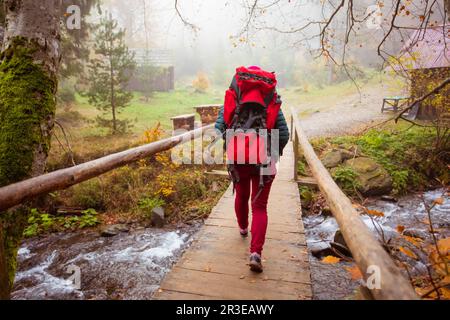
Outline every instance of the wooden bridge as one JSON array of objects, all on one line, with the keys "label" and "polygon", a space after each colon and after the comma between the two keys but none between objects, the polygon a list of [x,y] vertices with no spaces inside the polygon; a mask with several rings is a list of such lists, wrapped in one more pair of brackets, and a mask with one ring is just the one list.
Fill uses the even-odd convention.
[{"label": "wooden bridge", "polygon": [[[268,207],[269,223],[266,243],[263,254],[264,273],[260,274],[252,274],[246,264],[248,260],[248,240],[240,237],[235,220],[232,190],[228,189],[216,206],[193,242],[191,246],[162,282],[160,290],[155,294],[155,299],[230,299],[234,300],[247,299],[267,299],[286,300],[308,299],[312,297],[307,249],[301,215],[300,198],[296,178],[299,148],[301,150],[314,176],[336,219],[355,260],[365,280],[371,275],[364,271],[374,266],[380,271],[381,286],[377,288],[370,288],[370,296],[375,299],[417,299],[417,295],[389,256],[363,222],[350,201],[335,183],[316,155],[301,127],[295,111],[291,110],[291,133],[294,141],[288,145],[280,163],[279,172],[273,185]],[[213,127],[207,126],[184,134],[125,151],[69,168],[53,172],[8,186],[0,188],[0,212],[43,194],[69,187],[117,168],[163,151],[169,150],[177,145],[201,137],[204,131]],[[0,245],[0,257],[4,254]]]},{"label": "wooden bridge", "polygon": [[268,206],[269,223],[263,255],[264,272],[260,274],[252,273],[247,266],[249,255],[249,239],[243,239],[239,234],[234,211],[234,197],[231,186],[215,207],[191,246],[165,279],[155,297],[157,299],[249,299],[277,300],[308,299],[312,297],[307,249],[301,215],[301,207],[298,187],[293,175],[294,159],[292,144],[288,144],[285,154],[281,160],[279,172],[273,184]]}]

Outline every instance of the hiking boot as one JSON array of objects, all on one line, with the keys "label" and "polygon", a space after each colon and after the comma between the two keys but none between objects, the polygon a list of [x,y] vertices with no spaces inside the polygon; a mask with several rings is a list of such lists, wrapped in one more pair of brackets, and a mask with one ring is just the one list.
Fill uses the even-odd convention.
[{"label": "hiking boot", "polygon": [[246,229],[240,229],[240,235],[245,238],[248,236],[248,228]]},{"label": "hiking boot", "polygon": [[250,256],[250,260],[249,264],[251,271],[259,273],[263,272],[263,267],[261,261],[261,255],[257,253],[252,253]]}]

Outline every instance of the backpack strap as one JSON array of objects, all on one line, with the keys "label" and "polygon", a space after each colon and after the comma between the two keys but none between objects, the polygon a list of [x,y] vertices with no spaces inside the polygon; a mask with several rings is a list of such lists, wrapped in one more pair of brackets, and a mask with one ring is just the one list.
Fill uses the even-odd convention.
[{"label": "backpack strap", "polygon": [[239,88],[238,85],[236,77],[234,76],[230,86],[231,89],[234,90],[237,96],[237,104],[240,104],[241,97],[241,93]]},{"label": "backpack strap", "polygon": [[268,94],[264,99],[264,101],[266,108],[268,108],[270,104],[273,100],[275,96],[276,92],[274,89],[273,91]]}]

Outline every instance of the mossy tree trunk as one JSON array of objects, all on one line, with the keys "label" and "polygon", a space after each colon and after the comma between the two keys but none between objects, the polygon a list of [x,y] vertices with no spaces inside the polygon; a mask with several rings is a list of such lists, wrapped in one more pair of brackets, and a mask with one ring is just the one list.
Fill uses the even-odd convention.
[{"label": "mossy tree trunk", "polygon": [[[57,76],[61,58],[60,39],[60,0],[5,0],[6,25],[0,62],[0,187],[40,174],[44,172],[50,145],[51,134],[53,129],[56,104]],[[17,252],[28,217],[29,210],[23,205],[6,212],[0,213],[0,247],[0,274],[0,299],[8,299],[13,285]]]}]

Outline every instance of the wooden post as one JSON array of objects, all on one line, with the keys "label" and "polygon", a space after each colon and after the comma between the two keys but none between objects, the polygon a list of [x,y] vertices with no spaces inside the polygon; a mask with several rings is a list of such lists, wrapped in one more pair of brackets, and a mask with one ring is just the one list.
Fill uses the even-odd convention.
[{"label": "wooden post", "polygon": [[0,188],[0,212],[8,209],[25,201],[46,193],[67,188],[74,185],[98,176],[117,168],[153,155],[157,153],[171,149],[177,145],[187,142],[202,136],[203,132],[208,129],[212,129],[214,125],[209,125],[183,134],[117,153],[72,167],[56,171]]},{"label": "wooden post", "polygon": [[410,283],[404,277],[391,258],[383,248],[373,234],[367,227],[358,214],[352,204],[350,200],[341,190],[334,181],[328,171],[323,165],[315,153],[304,132],[294,111],[292,109],[292,115],[294,119],[295,131],[302,149],[305,158],[312,172],[318,183],[319,187],[327,201],[336,220],[343,234],[345,240],[358,266],[366,280],[371,275],[366,273],[371,266],[375,270],[379,270],[380,288],[371,290],[372,295],[377,299],[391,299],[412,300],[418,298]]},{"label": "wooden post", "polygon": [[298,153],[299,143],[298,137],[296,133],[296,128],[293,128],[292,133],[294,141],[293,143],[294,153],[294,181],[297,181],[298,179],[298,165],[299,157]]}]

